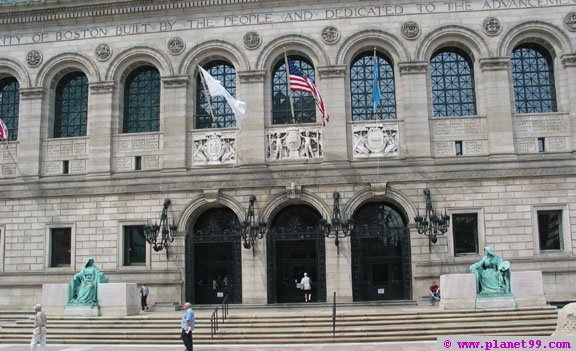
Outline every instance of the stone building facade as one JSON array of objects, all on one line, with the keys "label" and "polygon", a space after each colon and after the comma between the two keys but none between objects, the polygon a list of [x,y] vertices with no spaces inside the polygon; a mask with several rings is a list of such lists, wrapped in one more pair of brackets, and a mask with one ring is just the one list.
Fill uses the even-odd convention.
[{"label": "stone building facade", "polygon": [[[80,5],[53,0],[3,1],[0,5],[0,80],[2,117],[10,131],[10,140],[0,145],[0,309],[27,308],[40,299],[42,283],[66,283],[90,256],[113,282],[147,283],[152,304],[176,302],[215,303],[228,293],[235,303],[259,304],[301,301],[295,285],[305,270],[315,283],[315,301],[331,301],[334,291],[339,301],[418,299],[441,274],[463,272],[483,255],[483,246],[489,246],[512,264],[512,270],[542,270],[548,302],[574,300],[576,279],[576,4],[575,0],[529,1],[470,0],[449,2],[210,0],[147,1],[87,0]],[[286,84],[286,58],[296,61],[317,85],[331,119],[325,125],[309,94],[294,92],[295,117],[290,116]],[[143,225],[159,219],[165,199],[170,199],[167,215],[179,228],[167,248],[157,251],[143,240]],[[248,107],[240,124],[220,97],[208,98],[197,67],[204,67]],[[451,218],[445,234],[439,234],[436,242],[419,232],[414,218],[427,212],[426,188],[435,212]],[[374,80],[383,94],[374,111]],[[256,235],[244,248],[242,235]]]}]

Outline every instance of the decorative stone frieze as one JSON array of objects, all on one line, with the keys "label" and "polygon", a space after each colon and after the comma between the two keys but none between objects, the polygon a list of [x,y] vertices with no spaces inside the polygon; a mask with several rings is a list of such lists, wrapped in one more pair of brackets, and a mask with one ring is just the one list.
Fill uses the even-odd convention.
[{"label": "decorative stone frieze", "polygon": [[576,31],[576,12],[571,12],[567,14],[564,19],[564,23],[567,29],[571,31]]},{"label": "decorative stone frieze", "polygon": [[487,35],[494,36],[498,35],[502,30],[502,26],[501,22],[498,18],[494,17],[487,17],[483,22],[482,28],[483,30]]},{"label": "decorative stone frieze", "polygon": [[323,157],[323,146],[322,131],[321,127],[312,126],[309,127],[270,128],[266,132],[266,160],[271,161],[297,160],[301,161],[304,160],[319,159]]},{"label": "decorative stone frieze", "polygon": [[576,66],[576,54],[566,54],[561,56],[561,61],[564,67],[572,67]]},{"label": "decorative stone frieze", "polygon": [[294,183],[290,183],[290,184],[286,186],[286,192],[289,199],[296,199],[300,198],[301,194],[301,185],[297,185]]},{"label": "decorative stone frieze", "polygon": [[343,65],[336,65],[334,66],[329,66],[317,67],[317,69],[319,77],[324,78],[338,78],[345,77],[347,70],[347,66]]},{"label": "decorative stone frieze", "polygon": [[113,92],[114,91],[115,83],[114,81],[105,81],[103,82],[98,82],[90,83],[89,86],[90,90],[92,94],[108,94]]},{"label": "decorative stone frieze", "polygon": [[424,74],[427,72],[428,66],[428,62],[423,61],[419,61],[417,62],[400,62],[398,65],[399,70],[401,75],[416,74]]},{"label": "decorative stone frieze", "polygon": [[37,67],[41,64],[43,60],[43,56],[41,52],[38,50],[32,50],[27,53],[26,57],[26,61],[29,67],[33,68]]},{"label": "decorative stone frieze", "polygon": [[193,166],[235,164],[237,159],[236,150],[236,131],[202,131],[192,133],[193,144],[192,157],[192,162]]},{"label": "decorative stone frieze", "polygon": [[43,87],[35,87],[31,88],[22,88],[20,89],[20,93],[21,99],[26,100],[41,99],[44,95],[45,92]]},{"label": "decorative stone frieze", "polygon": [[109,59],[112,55],[112,50],[108,44],[100,44],[96,47],[95,51],[95,55],[98,61],[105,61]]},{"label": "decorative stone frieze", "polygon": [[387,183],[385,182],[381,183],[371,183],[370,185],[373,196],[381,196],[386,194]]},{"label": "decorative stone frieze", "polygon": [[162,81],[164,88],[181,88],[186,87],[189,83],[189,77],[185,75],[180,75],[176,76],[167,76],[162,78]]},{"label": "decorative stone frieze", "polygon": [[266,70],[255,70],[253,71],[239,71],[237,72],[239,79],[241,83],[253,83],[264,82],[266,74]]},{"label": "decorative stone frieze", "polygon": [[167,45],[168,52],[172,55],[177,55],[181,54],[184,50],[185,48],[185,44],[184,40],[179,37],[173,37],[168,40]]},{"label": "decorative stone frieze", "polygon": [[494,58],[480,59],[479,62],[482,71],[490,71],[503,70],[507,70],[510,64],[510,58],[496,57],[498,58]]},{"label": "decorative stone frieze", "polygon": [[134,135],[128,134],[123,134],[116,136],[116,150],[119,152],[131,152],[152,151],[156,151],[160,149],[160,137],[159,133],[152,133],[144,135],[138,134]]},{"label": "decorative stone frieze", "polygon": [[323,42],[329,45],[331,45],[335,44],[339,41],[341,36],[340,32],[336,27],[332,26],[327,26],[322,30],[321,35]]},{"label": "decorative stone frieze", "polygon": [[355,124],[352,126],[353,136],[353,142],[352,149],[354,158],[387,157],[394,157],[399,155],[399,128],[397,123],[368,123],[364,124]]},{"label": "decorative stone frieze", "polygon": [[251,31],[246,33],[245,33],[243,37],[243,41],[244,47],[250,50],[252,50],[256,49],[261,45],[262,41],[260,36],[257,32]]},{"label": "decorative stone frieze", "polygon": [[410,40],[414,40],[418,38],[420,36],[421,32],[419,25],[416,22],[412,21],[408,21],[404,23],[403,23],[401,27],[401,33],[404,38]]},{"label": "decorative stone frieze", "polygon": [[220,189],[207,189],[203,191],[203,192],[205,200],[208,203],[213,203],[218,201],[218,200]]}]

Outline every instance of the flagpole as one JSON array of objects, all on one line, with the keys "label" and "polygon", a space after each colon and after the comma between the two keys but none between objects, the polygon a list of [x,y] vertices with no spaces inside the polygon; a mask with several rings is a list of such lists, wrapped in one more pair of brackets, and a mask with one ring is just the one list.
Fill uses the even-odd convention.
[{"label": "flagpole", "polygon": [[283,47],[284,53],[285,65],[288,94],[290,105],[291,110],[292,124],[296,123],[294,110],[292,93],[290,88],[290,84],[289,69],[288,60],[285,47],[284,49]]},{"label": "flagpole", "polygon": [[[377,109],[379,105],[380,100],[378,100],[377,104],[373,106],[373,107],[372,119],[374,119],[374,115],[376,114]],[[376,59],[376,47],[374,47],[373,58],[373,69],[376,68],[376,63],[375,65]],[[376,74],[376,72],[373,72],[373,78]],[[374,88],[373,86],[373,90],[374,92]],[[373,83],[374,85],[374,80]]]},{"label": "flagpole", "polygon": [[215,117],[212,106],[211,101],[211,96],[208,90],[203,74],[199,69],[198,71],[200,75],[203,87],[203,91],[208,103],[210,115],[211,115],[212,121],[216,126],[216,128],[219,128],[219,125]]}]

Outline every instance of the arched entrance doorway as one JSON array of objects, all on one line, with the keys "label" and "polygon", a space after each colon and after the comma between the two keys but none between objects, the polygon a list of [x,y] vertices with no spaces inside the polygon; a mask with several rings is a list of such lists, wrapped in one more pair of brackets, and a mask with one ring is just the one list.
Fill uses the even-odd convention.
[{"label": "arched entrance doorway", "polygon": [[355,228],[351,236],[353,295],[353,301],[394,300],[411,298],[411,258],[409,230],[406,226],[407,222],[399,210],[393,205],[383,202],[371,202],[358,209],[354,215]]},{"label": "arched entrance doorway", "polygon": [[234,229],[238,222],[236,215],[229,208],[212,208],[204,212],[198,219],[186,237],[186,300],[196,304],[213,304],[222,302],[225,296],[229,294],[229,302],[238,303],[242,301],[241,290],[241,243]]},{"label": "arched entrance doorway", "polygon": [[275,217],[268,231],[267,240],[268,288],[268,303],[281,303],[304,302],[303,292],[297,288],[296,284],[300,282],[305,271],[311,279],[313,288],[312,301],[326,301],[326,278],[325,243],[323,234],[319,230],[319,222],[321,215],[311,207],[303,205],[291,205],[281,210]]}]

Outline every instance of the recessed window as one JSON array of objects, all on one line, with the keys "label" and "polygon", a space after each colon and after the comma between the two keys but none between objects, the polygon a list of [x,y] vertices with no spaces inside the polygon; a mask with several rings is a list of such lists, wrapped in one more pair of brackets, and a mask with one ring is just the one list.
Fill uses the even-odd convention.
[{"label": "recessed window", "polygon": [[17,80],[11,76],[0,80],[0,116],[8,128],[9,140],[12,141],[18,140],[19,112],[19,103],[20,99],[19,84]]},{"label": "recessed window", "polygon": [[462,141],[455,141],[455,151],[456,155],[463,155]]},{"label": "recessed window", "polygon": [[134,163],[134,169],[137,170],[141,170],[142,168],[142,157],[140,156],[135,156]]},{"label": "recessed window", "polygon": [[50,267],[70,267],[71,263],[71,228],[50,228]]},{"label": "recessed window", "polygon": [[561,250],[563,245],[562,240],[562,210],[542,210],[537,212],[538,225],[539,243],[540,249],[541,251],[548,250]]},{"label": "recessed window", "polygon": [[125,226],[124,229],[124,261],[123,259],[124,266],[141,266],[146,264],[146,242],[144,234],[144,226],[140,225],[136,225],[132,226]]},{"label": "recessed window", "polygon": [[478,213],[461,213],[459,214],[452,214],[452,226],[454,245],[454,255],[457,256],[469,254],[474,254],[478,253]]},{"label": "recessed window", "polygon": [[71,137],[85,136],[87,132],[88,90],[88,81],[86,75],[81,72],[74,72],[63,77],[58,84],[56,89],[55,102],[54,129],[53,134],[54,138]]},{"label": "recessed window", "polygon": [[[236,121],[234,113],[232,109],[223,96],[210,96],[205,85],[202,80],[200,71],[199,69],[196,86],[197,88],[196,111],[196,129],[211,128],[227,128],[236,126]],[[214,61],[203,67],[210,75],[220,82],[225,89],[234,97],[236,93],[236,69],[230,64],[223,61]]]},{"label": "recessed window", "polygon": [[124,105],[123,128],[123,133],[134,133],[155,132],[159,130],[160,114],[160,74],[156,68],[149,66],[145,66],[136,69],[127,77],[124,89]]},{"label": "recessed window", "polygon": [[545,152],[545,138],[541,137],[543,138],[538,138],[538,151],[541,152]]},{"label": "recessed window", "polygon": [[63,162],[62,169],[63,174],[69,174],[69,162],[68,160],[64,160]]}]

